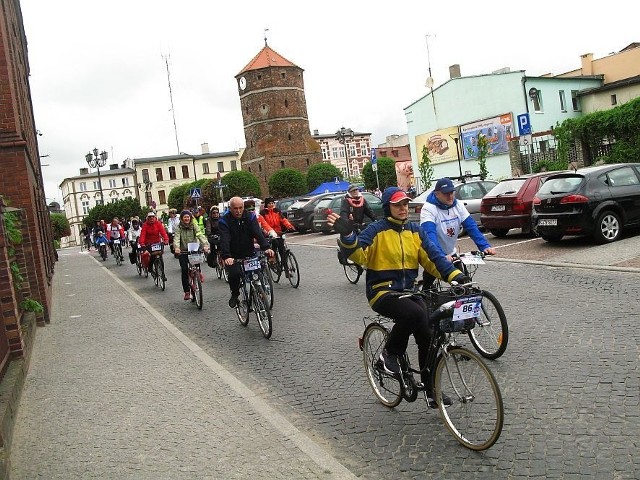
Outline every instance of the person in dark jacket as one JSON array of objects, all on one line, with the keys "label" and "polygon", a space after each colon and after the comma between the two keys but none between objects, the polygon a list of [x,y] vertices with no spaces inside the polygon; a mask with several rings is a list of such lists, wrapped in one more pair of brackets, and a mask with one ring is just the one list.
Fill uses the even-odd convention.
[{"label": "person in dark jacket", "polygon": [[349,185],[347,193],[341,203],[340,217],[350,222],[351,226],[357,230],[356,234],[362,229],[365,215],[373,221],[376,221],[376,217],[373,211],[360,191],[358,186],[354,184]]},{"label": "person in dark jacket", "polygon": [[265,238],[259,225],[255,213],[244,211],[244,200],[240,197],[232,197],[229,202],[229,209],[221,218],[218,225],[220,234],[220,244],[221,254],[226,266],[231,294],[228,304],[232,309],[238,305],[239,300],[242,269],[240,264],[235,262],[236,259],[243,259],[254,255],[254,240],[269,257],[273,257],[274,253],[270,248],[269,242]]}]

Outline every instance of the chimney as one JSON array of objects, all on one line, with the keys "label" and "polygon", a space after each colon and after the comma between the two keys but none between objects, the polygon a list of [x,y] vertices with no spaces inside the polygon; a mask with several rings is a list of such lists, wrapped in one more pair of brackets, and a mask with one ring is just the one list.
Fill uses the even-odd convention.
[{"label": "chimney", "polygon": [[115,170],[119,168],[119,166],[116,162],[116,164],[110,164],[109,166],[109,170]]},{"label": "chimney", "polygon": [[460,64],[454,64],[449,67],[450,80],[451,79],[456,78],[460,78],[461,76]]},{"label": "chimney", "polygon": [[582,71],[582,75],[593,75],[593,53],[582,54],[581,57]]},{"label": "chimney", "polygon": [[205,142],[201,144],[201,150],[202,154],[208,154],[210,153],[208,144],[209,143]]},{"label": "chimney", "polygon": [[316,129],[314,129],[313,134],[315,136],[319,136],[319,131]]},{"label": "chimney", "polygon": [[87,168],[80,168],[80,175],[85,175],[89,173],[89,169]]}]

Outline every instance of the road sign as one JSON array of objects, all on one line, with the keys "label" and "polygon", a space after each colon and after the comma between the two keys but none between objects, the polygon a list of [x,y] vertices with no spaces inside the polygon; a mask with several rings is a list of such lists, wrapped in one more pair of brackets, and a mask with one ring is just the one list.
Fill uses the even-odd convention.
[{"label": "road sign", "polygon": [[377,172],[377,163],[373,163],[372,161],[372,171]]},{"label": "road sign", "polygon": [[522,147],[528,147],[530,144],[531,146],[532,138],[531,134],[527,134],[525,135],[521,135],[519,138],[519,145]]},{"label": "road sign", "polygon": [[371,151],[371,160],[372,166],[377,164],[377,161],[376,148],[372,148]]},{"label": "road sign", "polygon": [[202,198],[201,197],[201,189],[199,188],[192,188],[190,191],[190,196],[194,199]]},{"label": "road sign", "polygon": [[520,136],[526,135],[530,135],[532,132],[529,113],[525,113],[517,116],[517,120],[519,133]]}]

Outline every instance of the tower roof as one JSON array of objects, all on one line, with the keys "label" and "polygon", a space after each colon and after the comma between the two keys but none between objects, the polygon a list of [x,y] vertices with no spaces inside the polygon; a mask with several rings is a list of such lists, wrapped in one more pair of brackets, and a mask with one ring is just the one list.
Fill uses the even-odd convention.
[{"label": "tower roof", "polygon": [[258,54],[236,75],[240,75],[248,71],[271,67],[298,67],[265,44]]}]

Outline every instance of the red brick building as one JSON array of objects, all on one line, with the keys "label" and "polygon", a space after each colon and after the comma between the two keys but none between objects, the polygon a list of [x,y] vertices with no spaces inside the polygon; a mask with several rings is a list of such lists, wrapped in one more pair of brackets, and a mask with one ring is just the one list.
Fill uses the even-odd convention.
[{"label": "red brick building", "polygon": [[246,147],[241,158],[242,169],[250,172],[257,176],[260,182],[262,196],[266,196],[268,191],[267,181],[272,174],[283,168],[292,168],[305,173],[311,165],[322,162],[320,147],[312,137],[310,132],[303,81],[303,70],[270,48],[265,41],[265,47],[236,75],[243,119]]}]

